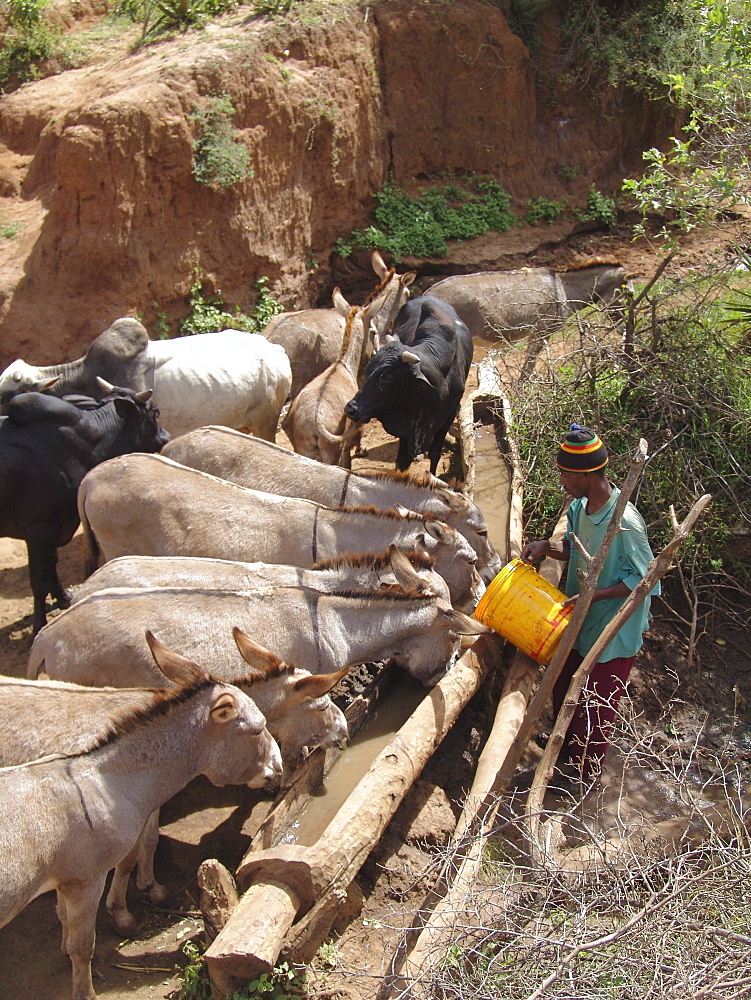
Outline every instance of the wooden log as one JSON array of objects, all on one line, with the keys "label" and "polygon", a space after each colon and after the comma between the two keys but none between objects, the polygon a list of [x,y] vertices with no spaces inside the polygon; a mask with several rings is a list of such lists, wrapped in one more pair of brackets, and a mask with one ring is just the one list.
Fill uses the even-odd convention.
[{"label": "wooden log", "polygon": [[[408,993],[420,997],[426,978],[454,937],[454,929],[464,916],[462,901],[470,891],[480,865],[487,832],[491,827],[498,803],[498,778],[524,720],[529,699],[539,672],[539,665],[524,653],[517,651],[500,696],[493,727],[480,757],[473,784],[452,838],[455,853],[410,923],[414,929],[405,935],[391,962],[390,971],[379,994],[383,997]],[[561,567],[555,560],[546,558],[539,572],[550,582],[557,585]],[[522,520],[520,515],[513,523],[510,543],[521,549]],[[560,539],[565,532],[567,520],[564,510],[551,537]],[[520,483],[514,487],[521,493]]]},{"label": "wooden log", "polygon": [[239,899],[234,879],[229,870],[216,859],[206,859],[199,867],[197,873],[197,881],[200,891],[200,907],[203,917],[205,942],[208,947],[227,922],[231,912]]},{"label": "wooden log", "polygon": [[[468,701],[473,697],[489,670],[499,666],[502,642],[495,634],[482,635],[427,695],[407,722],[383,750],[312,848],[286,845],[246,855],[236,872],[239,884],[252,883],[235,908],[230,919],[204,956],[213,976],[228,974],[249,979],[275,966],[287,935],[295,920],[323,901],[330,893],[348,888],[411,786]],[[325,935],[334,917],[317,924],[317,933]]]}]

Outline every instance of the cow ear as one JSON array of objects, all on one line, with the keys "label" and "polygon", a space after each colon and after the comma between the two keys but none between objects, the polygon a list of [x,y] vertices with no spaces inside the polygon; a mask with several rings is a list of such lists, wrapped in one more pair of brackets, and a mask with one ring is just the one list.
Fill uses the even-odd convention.
[{"label": "cow ear", "polygon": [[294,684],[295,691],[305,699],[313,700],[328,694],[349,671],[351,667],[347,666],[338,671],[326,674],[313,674],[298,679]]},{"label": "cow ear", "polygon": [[116,397],[112,400],[116,412],[119,417],[124,420],[132,419],[137,409],[137,405],[134,399],[123,396],[121,397]]},{"label": "cow ear", "polygon": [[155,662],[157,666],[167,679],[180,686],[189,686],[200,682],[206,679],[208,675],[195,663],[166,647],[156,639],[151,631],[147,629],[145,636]]},{"label": "cow ear", "polygon": [[439,499],[455,513],[465,513],[469,506],[467,498],[451,490],[443,488],[436,488],[433,493]]},{"label": "cow ear", "polygon": [[426,382],[429,386],[431,384],[420,368],[420,358],[412,352],[406,350],[402,352],[402,360],[406,363],[412,366],[412,372],[416,379]]},{"label": "cow ear", "polygon": [[44,393],[50,391],[59,380],[59,376],[54,378],[39,380],[33,383],[32,387],[32,391]]},{"label": "cow ear", "polygon": [[284,666],[283,661],[264,647],[257,643],[235,626],[233,630],[233,636],[240,652],[247,664],[264,677],[272,670],[279,670]]}]

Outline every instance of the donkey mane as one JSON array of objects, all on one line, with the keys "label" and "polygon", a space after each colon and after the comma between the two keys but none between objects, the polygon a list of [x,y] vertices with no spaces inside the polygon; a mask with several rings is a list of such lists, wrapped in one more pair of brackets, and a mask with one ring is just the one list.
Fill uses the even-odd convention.
[{"label": "donkey mane", "polygon": [[407,510],[401,513],[392,508],[384,510],[371,506],[345,506],[337,508],[338,512],[344,514],[353,513],[362,514],[366,514],[380,518],[401,521],[405,520],[412,521],[438,520],[437,516],[430,513],[418,512]]},{"label": "donkey mane", "polygon": [[365,306],[371,303],[378,294],[384,289],[395,273],[395,268],[392,266],[382,281],[376,284],[376,286],[366,299],[364,304]]},{"label": "donkey mane", "polygon": [[273,664],[264,671],[263,675],[253,675],[241,674],[231,680],[225,682],[247,690],[253,688],[257,688],[270,681],[287,675],[292,673],[298,668],[293,664],[289,664],[280,660],[279,664]]},{"label": "donkey mane", "polygon": [[358,310],[358,306],[352,306],[347,314],[345,321],[345,325],[342,344],[337,361],[341,361],[346,353],[350,342],[353,322]]},{"label": "donkey mane", "polygon": [[68,755],[74,757],[98,750],[135,731],[139,728],[159,718],[165,717],[178,707],[208,688],[218,683],[224,684],[228,683],[206,675],[195,682],[178,688],[168,689],[154,689],[154,702],[145,708],[135,708],[126,712],[121,716],[110,719],[110,730],[94,741],[89,749],[78,754]]},{"label": "donkey mane", "polygon": [[569,265],[561,269],[561,273],[565,273],[597,267],[621,267],[623,266],[619,260],[610,258],[600,258],[599,257],[591,260],[576,262]]},{"label": "donkey mane", "polygon": [[[343,568],[369,568],[380,570],[390,567],[390,556],[387,550],[378,554],[371,551],[360,553],[348,553],[318,561],[311,568],[315,570],[323,570]],[[432,554],[415,550],[410,550],[402,552],[416,569],[432,569],[436,560]]]},{"label": "donkey mane", "polygon": [[399,602],[404,601],[412,601],[429,602],[435,600],[435,595],[418,591],[412,588],[408,589],[403,588],[399,583],[386,585],[377,591],[361,588],[355,588],[333,591],[326,594],[320,594],[320,597],[335,597],[347,600],[367,599],[370,604],[379,601]]}]

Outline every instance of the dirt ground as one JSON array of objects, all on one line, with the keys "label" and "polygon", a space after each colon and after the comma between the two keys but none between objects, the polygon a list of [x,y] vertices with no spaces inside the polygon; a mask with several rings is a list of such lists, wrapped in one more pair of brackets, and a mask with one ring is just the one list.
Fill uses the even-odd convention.
[{"label": "dirt ground", "polygon": [[[397,937],[397,926],[408,920],[428,885],[426,874],[453,827],[493,717],[494,704],[486,688],[470,704],[431,761],[356,880],[365,898],[361,912],[341,915],[340,934],[330,952],[316,960],[316,989],[325,994],[364,998],[374,996]],[[158,877],[170,887],[169,907],[159,910],[132,892],[133,910],[140,924],[137,938],[123,942],[114,931],[102,904],[93,976],[98,994],[111,1000],[151,1000],[176,995],[184,941],[200,936],[195,870],[202,859],[215,856],[233,870],[249,843],[241,828],[253,803],[245,790],[216,789],[199,779],[163,808],[162,835],[156,861]],[[745,770],[751,763],[751,656],[742,631],[705,636],[697,663],[687,672],[683,637],[671,616],[659,606],[629,687],[637,728],[659,731],[665,744],[677,748],[696,740],[716,754],[734,753]],[[63,1000],[70,995],[69,963],[59,952],[59,929],[51,893],[31,903],[12,923],[0,931],[0,1000]],[[0,538],[0,672],[23,677],[31,641],[31,604],[24,543]],[[676,812],[676,800],[669,786],[652,781],[647,768],[631,767],[624,797],[620,757],[612,755],[599,797],[602,813],[638,823],[645,817],[663,818]],[[617,256],[640,277],[651,274],[657,260],[649,247],[602,234],[582,234],[538,246],[529,263],[554,263],[560,255]],[[392,467],[396,444],[376,427],[369,427],[365,441],[370,455],[354,467]],[[695,239],[680,254],[675,266],[688,268],[700,257],[717,257],[729,242],[713,238]],[[60,552],[60,576],[67,586],[83,581],[79,535]],[[522,788],[541,752],[532,746],[516,779]],[[503,261],[502,246],[497,246],[496,259]]]}]

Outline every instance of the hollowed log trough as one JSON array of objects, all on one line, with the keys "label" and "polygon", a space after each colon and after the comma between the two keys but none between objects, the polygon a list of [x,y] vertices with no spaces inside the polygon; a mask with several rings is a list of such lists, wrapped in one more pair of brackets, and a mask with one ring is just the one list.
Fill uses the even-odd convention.
[{"label": "hollowed log trough", "polygon": [[[309,961],[329,932],[357,874],[427,762],[488,675],[500,668],[503,640],[495,634],[480,636],[430,692],[375,760],[314,845],[308,847],[279,842],[300,806],[310,782],[299,779],[258,830],[235,875],[239,888],[244,891],[205,954],[216,996],[229,994],[242,983],[272,969],[282,957],[294,961]],[[463,460],[472,480],[475,415],[482,409],[482,420],[487,423],[489,413],[504,414],[503,401],[495,398],[482,386],[465,404],[459,418]],[[508,474],[508,496],[496,498],[499,504],[506,503],[510,513],[506,552],[500,552],[502,560],[520,544],[519,498],[513,495],[519,484],[514,474]],[[321,777],[323,758],[318,751],[306,763],[308,775],[317,769]],[[509,458],[498,456],[508,467]]]}]

